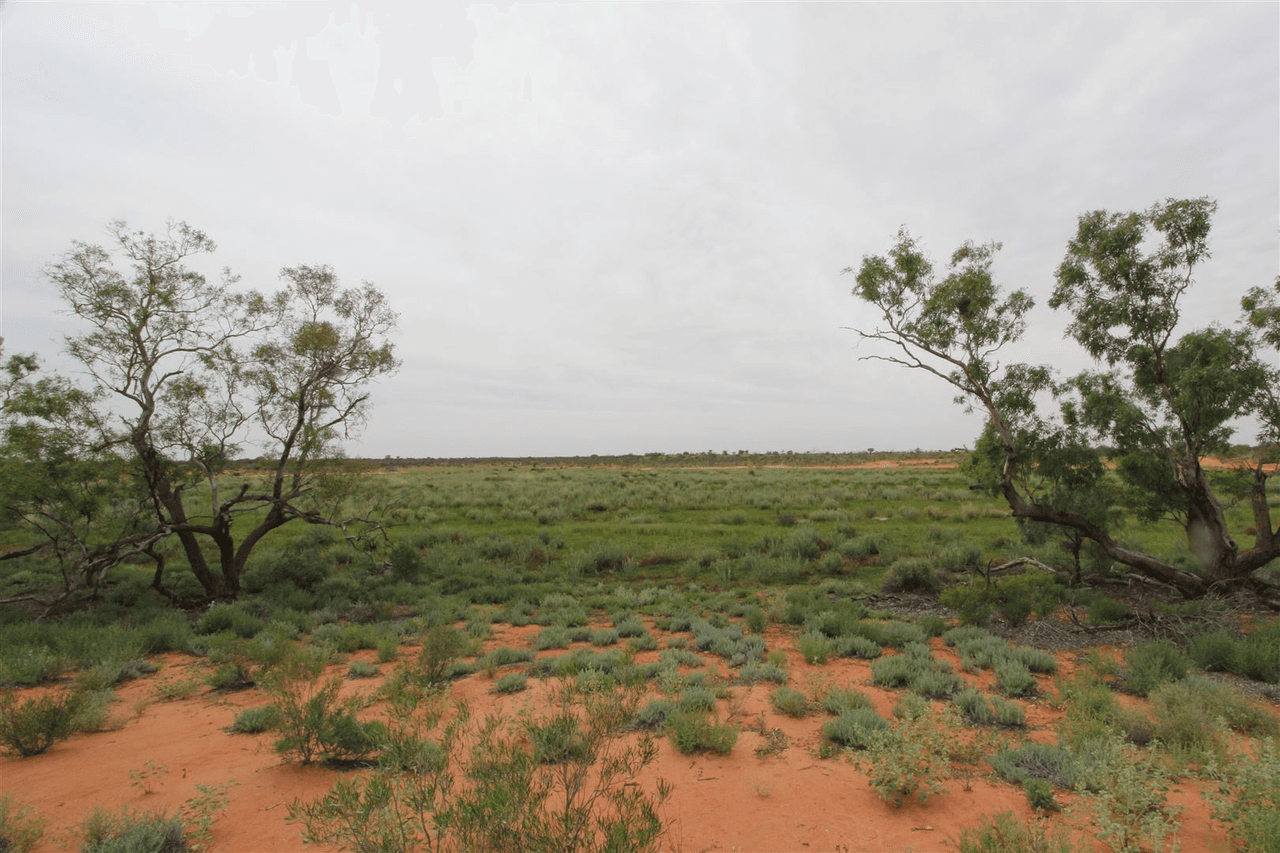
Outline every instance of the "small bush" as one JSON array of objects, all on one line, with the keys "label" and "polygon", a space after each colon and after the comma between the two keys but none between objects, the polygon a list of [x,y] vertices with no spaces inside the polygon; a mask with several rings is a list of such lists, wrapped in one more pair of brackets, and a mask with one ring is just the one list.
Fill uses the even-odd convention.
[{"label": "small bush", "polygon": [[30,853],[39,842],[43,834],[46,821],[29,806],[19,806],[9,793],[0,794],[0,851],[7,853]]},{"label": "small bush", "polygon": [[1189,659],[1167,640],[1157,640],[1139,644],[1129,651],[1125,658],[1124,686],[1127,690],[1140,696],[1146,696],[1162,684],[1182,679],[1187,675]]},{"label": "small bush", "polygon": [[373,677],[377,675],[379,671],[377,665],[367,661],[357,660],[350,663],[348,670],[348,676],[351,678],[356,678],[360,679]]},{"label": "small bush", "polygon": [[931,796],[945,792],[943,781],[948,774],[949,760],[948,740],[952,730],[946,719],[925,713],[904,718],[894,729],[873,732],[866,754],[871,764],[868,781],[881,798],[895,807],[900,807],[908,796],[915,795],[922,804]]},{"label": "small bush", "polygon": [[869,696],[861,691],[851,687],[838,687],[830,690],[822,699],[823,710],[828,714],[837,716],[847,710],[872,707],[872,702]]},{"label": "small bush", "polygon": [[995,717],[992,707],[986,696],[980,691],[972,687],[959,690],[954,696],[954,700],[965,720],[975,725],[987,725],[993,722]]},{"label": "small bush", "polygon": [[705,686],[691,686],[684,689],[681,693],[677,703],[680,710],[685,712],[704,711],[711,711],[715,706],[717,696],[715,691]]},{"label": "small bush", "polygon": [[319,679],[321,660],[297,660],[271,673],[266,680],[267,690],[275,701],[274,706],[279,715],[276,728],[281,735],[273,745],[279,754],[298,757],[304,765],[316,758],[338,762],[363,760],[376,750],[386,728],[379,722],[360,723],[355,714],[361,700],[357,697],[339,700],[343,680],[337,676],[323,680]]},{"label": "small bush", "polygon": [[650,701],[637,712],[634,722],[635,727],[639,729],[657,729],[662,727],[669,716],[677,711],[675,703],[667,699],[658,698]]},{"label": "small bush", "polygon": [[492,692],[499,694],[510,694],[522,691],[527,689],[527,677],[522,673],[509,673],[496,680],[492,688]]},{"label": "small bush", "polygon": [[1099,626],[1124,621],[1130,614],[1130,609],[1126,603],[1103,596],[1098,596],[1089,603],[1088,610],[1088,622],[1092,625]]},{"label": "small bush", "polygon": [[728,754],[736,743],[738,736],[738,727],[728,724],[720,724],[705,713],[677,711],[667,717],[664,728],[668,738],[676,749],[683,754],[693,754],[703,752],[709,752],[717,754]]},{"label": "small bush", "polygon": [[812,704],[803,692],[789,687],[781,687],[772,693],[770,699],[772,706],[780,713],[797,718],[807,716],[812,710]]},{"label": "small bush", "polygon": [[238,713],[228,731],[232,733],[247,734],[257,734],[270,730],[278,724],[280,717],[278,709],[274,706],[269,705],[243,709]]},{"label": "small bush", "polygon": [[823,635],[816,633],[804,633],[797,639],[797,648],[806,662],[815,665],[825,664],[831,656],[832,648],[830,641]]},{"label": "small bush", "polygon": [[889,723],[871,708],[856,708],[842,711],[838,717],[824,724],[822,731],[824,739],[847,749],[866,749],[871,745],[873,733],[889,729]]},{"label": "small bush", "polygon": [[195,625],[195,634],[208,635],[229,631],[242,638],[252,638],[265,627],[265,620],[244,610],[242,606],[235,604],[214,604]]},{"label": "small bush", "polygon": [[1189,656],[1198,667],[1210,672],[1220,671],[1225,672],[1234,671],[1237,665],[1238,652],[1236,640],[1223,630],[1210,633],[1200,634],[1192,638],[1188,650]]},{"label": "small bush", "polygon": [[1017,696],[1022,697],[1034,695],[1037,691],[1038,685],[1035,677],[1026,666],[1019,662],[1010,660],[997,664],[994,669],[998,689],[1006,696],[1012,697]]},{"label": "small bush", "polygon": [[1071,853],[1075,849],[1070,837],[1059,833],[1058,828],[1031,821],[1020,823],[1011,812],[1003,812],[993,816],[984,816],[980,824],[975,827],[962,829],[959,837],[951,841],[960,853]]},{"label": "small bush", "polygon": [[46,751],[56,742],[70,736],[75,730],[74,721],[84,701],[83,694],[74,693],[62,696],[47,695],[39,698],[27,698],[20,706],[13,695],[0,696],[0,742],[12,752],[27,757],[38,755]]},{"label": "small bush", "polygon": [[882,582],[882,589],[887,592],[911,592],[936,593],[941,589],[942,583],[930,561],[922,558],[901,558],[892,565]]},{"label": "small bush", "polygon": [[1231,836],[1245,851],[1280,851],[1280,792],[1277,781],[1280,777],[1280,747],[1273,738],[1267,738],[1257,743],[1251,754],[1243,753],[1230,756],[1219,765],[1210,768],[1209,777],[1216,776],[1216,787],[1204,793],[1213,808],[1213,817],[1226,823]]},{"label": "small bush", "polygon": [[182,853],[189,850],[184,834],[183,822],[178,818],[161,812],[139,813],[126,808],[116,813],[99,808],[94,809],[81,826],[82,845],[80,849],[81,853]]}]

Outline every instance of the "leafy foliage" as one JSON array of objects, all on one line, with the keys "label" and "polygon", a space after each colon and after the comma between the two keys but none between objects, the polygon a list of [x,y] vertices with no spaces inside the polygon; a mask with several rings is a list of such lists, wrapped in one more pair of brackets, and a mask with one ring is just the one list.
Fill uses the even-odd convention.
[{"label": "leafy foliage", "polygon": [[[1258,356],[1259,349],[1277,346],[1277,297],[1257,287],[1244,298],[1246,329],[1206,328],[1174,337],[1181,316],[1180,301],[1192,284],[1195,267],[1209,257],[1208,236],[1216,203],[1207,199],[1169,200],[1137,213],[1090,212],[1082,215],[1058,272],[1050,306],[1071,313],[1067,331],[1102,367],[1060,380],[1045,366],[998,363],[1000,349],[1021,338],[1032,299],[1021,289],[1005,296],[994,282],[991,266],[999,244],[965,244],[953,254],[946,277],[938,277],[914,238],[904,230],[886,256],[863,256],[853,294],[878,309],[881,325],[857,332],[865,339],[889,344],[891,354],[868,356],[934,374],[959,392],[958,401],[983,409],[988,422],[975,450],[972,470],[992,491],[1002,495],[1021,524],[1055,526],[1066,530],[1079,577],[1081,548],[1091,540],[1107,558],[1196,596],[1215,583],[1260,583],[1253,573],[1280,556],[1280,539],[1266,503],[1267,469],[1256,464],[1248,490],[1254,512],[1255,546],[1242,551],[1229,531],[1223,502],[1200,459],[1227,451],[1235,418],[1251,413],[1262,421],[1264,443],[1280,437],[1279,372]],[[1118,542],[1113,527],[1125,509],[1141,520],[1174,519],[1185,529],[1198,572]],[[1103,446],[1112,454],[1120,489],[1114,487],[1103,460]],[[1057,399],[1057,413],[1041,412],[1039,401],[1047,394]]]}]

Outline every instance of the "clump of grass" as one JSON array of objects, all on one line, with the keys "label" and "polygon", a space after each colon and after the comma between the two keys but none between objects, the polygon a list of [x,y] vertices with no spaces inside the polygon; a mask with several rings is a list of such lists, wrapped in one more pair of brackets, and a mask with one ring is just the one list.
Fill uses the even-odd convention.
[{"label": "clump of grass", "polygon": [[522,673],[509,673],[497,679],[491,689],[493,693],[502,694],[510,694],[522,691],[527,689],[527,676]]},{"label": "clump of grass", "polygon": [[874,733],[888,729],[890,723],[871,708],[853,708],[841,712],[836,718],[825,723],[822,730],[823,739],[846,749],[866,749],[871,745]]},{"label": "clump of grass", "polygon": [[249,734],[255,734],[267,731],[275,727],[280,719],[279,711],[275,706],[268,705],[244,709],[238,713],[228,731],[232,733]]},{"label": "clump of grass", "polygon": [[1071,853],[1075,849],[1072,840],[1057,827],[1048,826],[1038,821],[1019,822],[1012,812],[1003,812],[992,816],[984,816],[978,826],[963,828],[958,837],[951,840],[960,853]]},{"label": "clump of grass", "polygon": [[50,695],[26,699],[19,705],[13,695],[0,696],[0,742],[12,752],[25,757],[38,755],[48,750],[53,744],[70,736],[75,730],[74,721],[84,701],[84,693],[71,693],[60,696]]},{"label": "clump of grass", "polygon": [[9,853],[30,853],[36,846],[43,835],[46,822],[32,807],[19,805],[10,793],[0,794],[0,849]]},{"label": "clump of grass", "polygon": [[1140,696],[1147,696],[1160,685],[1182,679],[1188,673],[1189,659],[1169,641],[1156,640],[1138,644],[1125,655],[1125,669],[1123,675],[1125,689]]},{"label": "clump of grass", "polygon": [[772,705],[778,712],[796,718],[807,716],[813,710],[813,706],[809,699],[802,691],[789,687],[781,687],[772,693],[770,699]]},{"label": "clump of grass", "polygon": [[719,754],[728,754],[736,743],[739,733],[736,726],[729,724],[721,724],[704,712],[677,711],[667,717],[664,728],[668,738],[676,749],[683,754],[694,754],[704,752]]}]

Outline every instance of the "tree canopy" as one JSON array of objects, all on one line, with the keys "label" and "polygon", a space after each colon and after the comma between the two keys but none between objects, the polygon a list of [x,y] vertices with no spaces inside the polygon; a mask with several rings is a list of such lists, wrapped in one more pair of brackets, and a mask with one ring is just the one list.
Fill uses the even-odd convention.
[{"label": "tree canopy", "polygon": [[[155,562],[154,587],[173,596],[164,579],[166,560],[176,545],[207,598],[235,597],[251,551],[268,533],[292,521],[348,526],[320,485],[325,464],[340,455],[340,441],[357,433],[368,413],[370,384],[399,367],[390,338],[398,320],[381,291],[369,283],[343,289],[329,266],[288,266],[279,272],[285,286],[271,294],[237,288],[239,279],[226,268],[215,282],[191,266],[194,258],[216,251],[213,240],[185,223],[170,221],[163,235],[133,231],[122,221],[107,226],[108,247],[74,242],[70,250],[42,270],[84,329],[65,338],[65,350],[88,380],[84,388],[64,376],[40,376],[34,355],[11,356],[5,366],[0,502],[6,515],[35,534],[30,551],[52,552],[62,563],[68,589],[97,586],[106,570],[128,556]],[[228,486],[228,463],[254,445],[268,465],[267,477],[238,476],[236,485]]]},{"label": "tree canopy", "polygon": [[[998,362],[1001,348],[1022,338],[1033,300],[1025,289],[1004,293],[994,280],[992,265],[1000,244],[963,244],[941,275],[904,228],[886,256],[863,256],[853,293],[879,313],[876,327],[855,330],[864,339],[886,344],[886,353],[865,356],[932,373],[958,390],[957,401],[986,412],[986,427],[975,446],[974,467],[987,486],[1004,497],[1017,520],[1064,527],[1077,542],[1092,541],[1109,559],[1194,596],[1216,589],[1247,585],[1274,599],[1275,589],[1254,574],[1280,555],[1280,533],[1273,525],[1265,491],[1280,445],[1280,371],[1263,354],[1280,346],[1280,278],[1272,288],[1254,287],[1241,299],[1242,319],[1236,328],[1209,326],[1179,334],[1183,296],[1194,284],[1194,271],[1209,255],[1209,236],[1216,202],[1204,198],[1161,202],[1142,212],[1083,214],[1060,265],[1049,305],[1070,315],[1064,335],[1080,344],[1098,366],[1073,376],[1059,377],[1050,366]],[[1262,449],[1235,477],[1252,508],[1252,547],[1241,546],[1229,527],[1223,500],[1233,488],[1205,469],[1204,458],[1226,453],[1241,416],[1253,416],[1262,426],[1256,439]],[[1143,521],[1172,520],[1184,527],[1195,566],[1179,565],[1119,542],[1114,521],[1128,511]]]}]

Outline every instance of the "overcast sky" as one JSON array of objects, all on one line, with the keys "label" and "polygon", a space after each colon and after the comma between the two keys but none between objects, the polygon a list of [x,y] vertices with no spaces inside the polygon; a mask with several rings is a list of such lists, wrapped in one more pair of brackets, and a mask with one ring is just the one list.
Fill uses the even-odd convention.
[{"label": "overcast sky", "polygon": [[1046,302],[1077,216],[1090,209],[1139,210],[1168,197],[1218,198],[1213,260],[1201,269],[1190,320],[1234,322],[1241,293],[1276,277],[1280,196],[1280,3],[496,3],[431,0],[131,3],[3,2],[3,334],[8,352],[54,353],[73,325],[38,270],[78,241],[105,242],[102,224],[117,219],[155,231],[171,216],[206,231],[246,286],[273,289],[282,265],[330,263],[346,284],[374,281],[400,311],[400,374],[375,386],[372,417],[352,456],[578,455],[659,451],[929,449],[971,445],[981,427],[938,381],[860,358],[877,351],[845,328],[875,324],[840,271],[888,248],[904,223],[940,261],[965,239],[1003,241],[996,271],[1006,287],[1027,287],[1039,301],[1028,345],[1013,356],[1078,370],[1084,363]]}]

